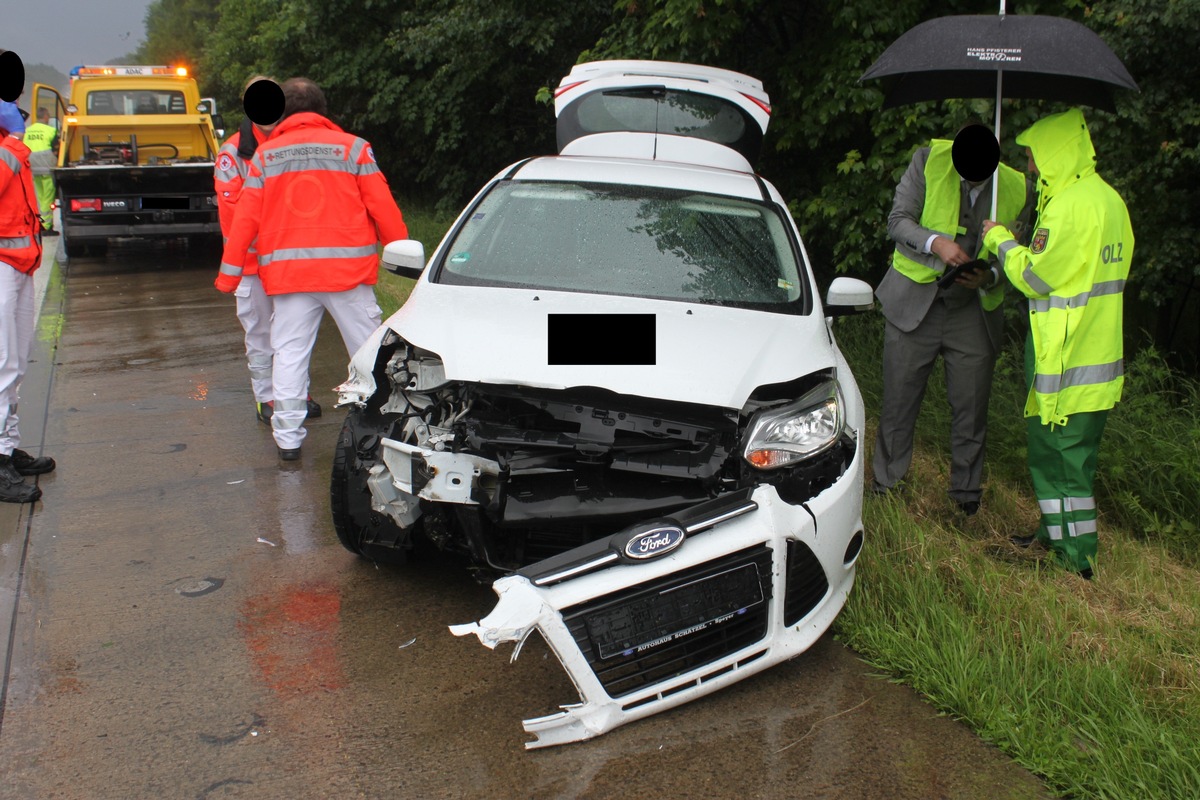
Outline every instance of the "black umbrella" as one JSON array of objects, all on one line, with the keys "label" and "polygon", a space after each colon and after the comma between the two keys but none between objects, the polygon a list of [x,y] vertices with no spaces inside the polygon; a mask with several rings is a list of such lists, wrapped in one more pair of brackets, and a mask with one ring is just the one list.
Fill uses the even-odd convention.
[{"label": "black umbrella", "polygon": [[[1005,14],[1002,6],[998,15],[961,15],[936,18],[914,26],[892,43],[859,80],[882,80],[885,108],[918,102],[954,98],[995,97],[995,136],[1000,137],[1000,101],[1002,97],[1052,100],[1113,110],[1115,89],[1138,89],[1122,63],[1098,35],[1077,22],[1057,17],[1036,15],[1026,16]],[[993,181],[993,210],[996,187]]]},{"label": "black umbrella", "polygon": [[1001,14],[950,16],[924,21],[898,37],[859,80],[882,79],[885,108],[923,101],[951,98],[993,97],[997,91],[997,75],[1003,73],[1003,97],[1056,100],[1115,111],[1113,96],[1117,88],[1138,90],[1136,84],[1119,59],[1096,33],[1079,23],[1064,18],[1037,15],[1027,16]]}]

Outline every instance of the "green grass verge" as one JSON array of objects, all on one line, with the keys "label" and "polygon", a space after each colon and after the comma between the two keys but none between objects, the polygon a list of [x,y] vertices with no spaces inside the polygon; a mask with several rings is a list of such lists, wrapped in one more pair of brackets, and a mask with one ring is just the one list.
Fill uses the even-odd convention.
[{"label": "green grass verge", "polygon": [[[839,637],[887,674],[923,692],[936,707],[961,720],[1069,798],[1200,798],[1200,579],[1194,523],[1198,495],[1196,385],[1172,375],[1153,352],[1133,358],[1124,403],[1111,414],[1100,460],[1101,545],[1096,579],[1090,583],[1008,543],[1008,535],[1031,532],[1038,518],[1025,470],[1023,387],[1016,347],[1002,358],[992,400],[987,479],[983,510],[974,518],[961,517],[947,498],[949,413],[939,372],[934,375],[918,427],[918,444],[907,495],[867,498],[863,514],[868,536],[851,600],[834,626]],[[879,407],[881,320],[871,315],[839,323],[838,338],[862,386],[871,419]]]}]

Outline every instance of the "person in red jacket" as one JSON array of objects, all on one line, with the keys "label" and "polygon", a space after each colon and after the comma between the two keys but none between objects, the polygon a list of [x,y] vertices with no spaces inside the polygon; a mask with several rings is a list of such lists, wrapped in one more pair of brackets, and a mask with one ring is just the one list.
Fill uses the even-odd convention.
[{"label": "person in red jacket", "polygon": [[17,410],[19,387],[27,369],[34,332],[35,294],[33,274],[40,264],[42,254],[40,213],[30,165],[30,149],[22,142],[26,123],[14,101],[0,101],[0,261],[0,502],[31,503],[41,496],[41,488],[24,482],[22,477],[50,472],[56,467],[52,458],[32,456],[19,448],[20,438]]},{"label": "person in red jacket", "polygon": [[238,201],[215,284],[219,291],[232,292],[238,287],[251,244],[258,253],[259,279],[275,305],[270,338],[274,349],[272,429],[281,460],[298,461],[303,440],[309,364],[319,325],[326,311],[334,318],[350,357],[382,322],[373,287],[378,280],[379,244],[407,238],[407,226],[367,141],[344,131],[326,117],[325,97],[318,86],[307,78],[291,78],[283,84],[284,114],[269,139],[257,148]]},{"label": "person in red jacket", "polygon": [[[268,138],[282,114],[285,102],[280,87],[270,78],[260,75],[249,79],[243,93],[243,105],[247,115],[239,129],[219,149],[214,168],[214,180],[221,229],[226,240],[232,226],[236,204],[249,169],[250,162],[259,145]],[[252,246],[243,264],[242,278],[235,292],[237,317],[243,328],[245,347],[258,420],[269,425],[273,409],[272,378],[273,349],[270,338],[270,328],[273,309],[271,298],[265,293],[258,275],[258,258]],[[307,400],[307,417],[314,418],[321,416],[321,407],[309,396]]]}]

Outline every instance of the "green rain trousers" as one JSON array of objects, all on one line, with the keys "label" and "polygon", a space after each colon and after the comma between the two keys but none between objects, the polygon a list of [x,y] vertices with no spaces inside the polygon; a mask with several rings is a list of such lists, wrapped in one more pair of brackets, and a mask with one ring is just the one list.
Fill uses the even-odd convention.
[{"label": "green rain trousers", "polygon": [[52,206],[56,193],[53,176],[49,175],[34,175],[33,180],[39,208],[43,231],[53,229],[53,215]]},{"label": "green rain trousers", "polygon": [[[1109,411],[1072,413],[1065,425],[1042,424],[1038,415],[1026,418],[1030,474],[1041,512],[1041,521],[1037,536],[1067,568],[1077,572],[1093,567],[1098,549],[1097,512],[1094,489],[1098,450]],[[1025,353],[1027,380],[1032,381],[1034,368],[1032,339],[1028,339]]]}]

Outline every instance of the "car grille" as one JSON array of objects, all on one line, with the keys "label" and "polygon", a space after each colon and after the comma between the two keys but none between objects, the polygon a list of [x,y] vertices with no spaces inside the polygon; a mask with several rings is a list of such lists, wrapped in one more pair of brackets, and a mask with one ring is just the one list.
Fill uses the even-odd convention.
[{"label": "car grille", "polygon": [[766,546],[757,546],[655,581],[626,589],[564,610],[562,617],[599,680],[611,697],[620,697],[708,664],[754,644],[766,635],[772,588],[772,551]]},{"label": "car grille", "polygon": [[785,588],[784,621],[787,626],[794,625],[811,612],[825,596],[829,589],[828,579],[820,562],[810,548],[802,542],[792,540],[788,542]]}]

